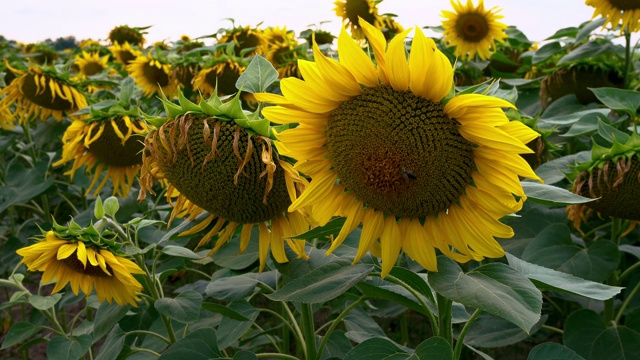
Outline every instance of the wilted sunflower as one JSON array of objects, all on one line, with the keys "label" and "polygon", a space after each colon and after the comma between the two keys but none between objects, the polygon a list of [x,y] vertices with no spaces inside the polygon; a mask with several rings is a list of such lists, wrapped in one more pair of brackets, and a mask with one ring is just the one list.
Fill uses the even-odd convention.
[{"label": "wilted sunflower", "polygon": [[46,283],[56,280],[52,293],[57,293],[69,283],[74,294],[78,295],[80,291],[88,296],[94,290],[100,302],[106,301],[110,303],[114,301],[120,305],[129,304],[136,307],[139,300],[138,296],[144,287],[131,275],[144,273],[137,264],[127,259],[101,241],[95,239],[100,237],[94,229],[92,235],[85,231],[74,231],[73,234],[62,227],[56,224],[56,230],[48,231],[41,241],[27,247],[16,250],[17,254],[23,257],[21,263],[26,264],[30,271],[43,271],[41,282]]},{"label": "wilted sunflower", "polygon": [[593,212],[603,215],[624,219],[640,221],[640,162],[640,136],[633,134],[624,144],[616,141],[610,149],[594,144],[591,153],[591,160],[576,166],[573,173],[567,176],[573,180],[573,192],[582,196],[599,199],[588,203],[578,204],[567,206],[568,218],[573,222],[576,229],[580,229],[581,223],[585,223]]},{"label": "wilted sunflower", "polygon": [[7,95],[0,100],[0,111],[8,109],[11,105],[15,104],[14,113],[22,124],[37,118],[43,121],[52,116],[57,120],[62,120],[64,115],[72,113],[87,106],[86,98],[68,78],[59,73],[55,67],[41,67],[37,65],[31,65],[25,72],[9,66],[10,70],[18,76],[6,87],[0,91],[0,95]]},{"label": "wilted sunflower", "polygon": [[138,46],[143,46],[145,42],[144,34],[146,34],[145,30],[151,26],[143,27],[130,27],[126,25],[120,25],[122,26],[117,26],[110,31],[108,38],[113,45],[118,44],[122,45],[126,43],[132,44]]},{"label": "wilted sunflower", "polygon": [[218,44],[227,43],[233,43],[233,55],[240,57],[247,57],[255,54],[259,51],[261,51],[266,42],[261,30],[259,29],[248,26],[243,27],[239,26],[228,30],[218,39]]},{"label": "wilted sunflower", "polygon": [[214,225],[200,241],[198,248],[217,235],[216,243],[209,254],[213,254],[232,237],[236,229],[240,228],[240,252],[244,251],[248,245],[253,228],[257,227],[259,235],[259,250],[260,270],[264,267],[269,248],[277,262],[288,262],[284,249],[285,238],[291,248],[301,257],[306,257],[304,241],[288,238],[309,230],[309,225],[300,211],[286,213],[287,208],[303,186],[307,183],[288,163],[280,159],[269,137],[269,124],[266,119],[250,120],[240,108],[238,95],[224,105],[215,94],[207,101],[201,100],[199,105],[192,104],[179,93],[181,107],[165,100],[165,108],[170,117],[153,123],[160,128],[150,132],[146,138],[140,182],[141,189],[139,200],[146,198],[146,191],[150,191],[154,179],[168,181],[167,200],[174,206],[170,221],[176,217],[187,216],[191,220],[204,211],[210,214],[205,220],[181,235],[193,234]]},{"label": "wilted sunflower", "polygon": [[621,24],[621,34],[628,25],[630,33],[640,30],[640,3],[636,0],[586,0],[584,4],[595,8],[593,18],[600,16],[607,19],[603,27],[606,27],[607,24],[611,24],[614,29]]},{"label": "wilted sunflower", "polygon": [[78,69],[78,73],[79,77],[85,79],[90,76],[95,75],[100,73],[109,67],[109,55],[107,55],[100,57],[99,53],[95,52],[89,53],[83,50],[82,53],[75,56],[75,60],[74,64]]},{"label": "wilted sunflower", "polygon": [[129,74],[135,81],[137,85],[141,88],[144,96],[148,98],[160,93],[160,88],[166,96],[172,97],[176,95],[177,87],[177,81],[171,76],[172,72],[172,65],[160,57],[157,57],[150,53],[145,56],[142,55],[131,61],[126,67]]},{"label": "wilted sunflower", "polygon": [[553,101],[570,94],[574,94],[577,100],[582,104],[587,104],[599,101],[590,88],[609,87],[623,87],[624,80],[617,67],[603,62],[596,63],[574,64],[560,68],[548,75],[541,81],[539,93],[541,105],[545,107]]},{"label": "wilted sunflower", "polygon": [[501,108],[513,108],[512,104],[498,98],[477,94],[447,96],[452,88],[452,67],[445,55],[417,27],[408,60],[404,41],[409,30],[398,35],[387,45],[381,31],[361,20],[362,28],[371,45],[377,64],[343,30],[338,38],[339,62],[323,56],[317,45],[313,47],[315,62],[300,61],[299,66],[305,81],[286,77],[280,84],[283,96],[257,93],[259,100],[275,102],[278,106],[267,107],[262,111],[268,120],[280,124],[299,123],[299,127],[276,134],[280,154],[298,159],[295,168],[311,177],[310,185],[288,209],[294,211],[307,206],[312,206],[312,216],[321,226],[335,215],[346,217],[346,222],[327,252],[333,252],[361,222],[362,230],[355,263],[380,240],[383,277],[390,272],[401,249],[428,270],[436,271],[436,248],[457,261],[480,260],[486,257],[501,257],[505,253],[494,237],[507,238],[513,235],[512,229],[498,221],[501,217],[519,210],[525,197],[518,176],[539,179],[519,154],[533,152],[524,145],[539,135],[520,122],[509,122]]},{"label": "wilted sunflower", "polygon": [[[57,166],[73,161],[72,168],[64,173],[73,179],[77,170],[86,165],[85,172],[91,176],[91,183],[86,191],[87,195],[95,188],[94,195],[98,194],[110,178],[113,186],[113,195],[124,197],[128,196],[136,176],[140,170],[142,163],[143,136],[135,135],[146,135],[149,131],[145,123],[133,112],[124,110],[119,112],[112,112],[94,111],[90,119],[80,119],[74,120],[65,132],[62,139],[63,143],[62,158],[52,165]],[[98,181],[106,168],[106,174],[98,184]]]},{"label": "wilted sunflower", "polygon": [[205,98],[211,97],[214,93],[217,85],[218,96],[233,95],[238,91],[235,85],[237,80],[247,67],[235,59],[228,57],[223,57],[216,60],[214,64],[209,66],[204,65],[201,71],[193,78],[193,87],[201,91]]},{"label": "wilted sunflower", "polygon": [[117,62],[118,62],[124,66],[129,65],[130,62],[143,55],[142,51],[138,49],[133,47],[127,42],[123,44],[114,44],[110,49],[110,50]]},{"label": "wilted sunflower", "polygon": [[60,54],[53,48],[45,44],[37,44],[33,43],[31,44],[26,44],[23,48],[23,53],[26,55],[34,62],[41,65],[52,65],[60,58]]},{"label": "wilted sunflower", "polygon": [[463,5],[460,1],[451,0],[451,4],[455,12],[443,10],[441,16],[445,18],[442,23],[444,28],[443,39],[449,46],[456,46],[455,55],[462,58],[472,58],[477,54],[483,60],[490,58],[492,52],[495,51],[495,41],[502,42],[507,36],[504,31],[507,26],[499,21],[504,16],[497,14],[500,10],[497,6],[490,9],[484,9],[483,0],[479,0],[479,4],[476,8],[471,0],[467,0],[467,4]]}]

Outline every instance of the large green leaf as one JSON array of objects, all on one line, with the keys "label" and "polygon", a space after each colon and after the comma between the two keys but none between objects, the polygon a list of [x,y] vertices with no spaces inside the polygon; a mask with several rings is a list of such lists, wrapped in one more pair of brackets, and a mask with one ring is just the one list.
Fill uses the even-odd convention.
[{"label": "large green leaf", "polygon": [[573,50],[558,61],[558,64],[575,61],[581,60],[594,57],[598,55],[603,54],[609,52],[614,52],[615,50],[614,46],[609,43],[602,44],[597,41],[590,41],[586,43],[581,45]]},{"label": "large green leaf", "polygon": [[47,310],[51,308],[62,298],[62,294],[58,294],[60,293],[47,296],[33,295],[28,297],[28,302],[35,308],[43,311]]},{"label": "large green leaf", "polygon": [[93,341],[94,343],[100,340],[105,335],[126,315],[129,310],[130,306],[122,306],[115,303],[110,304],[103,301],[97,309],[94,321],[94,326]]},{"label": "large green leaf", "polygon": [[272,294],[266,295],[269,299],[277,301],[290,301],[306,303],[321,303],[332,299],[340,295],[348,290],[368,275],[373,269],[372,265],[358,264],[352,265],[350,260],[342,258],[338,258],[313,270],[305,276],[294,280],[288,283],[282,288]]},{"label": "large green leaf", "polygon": [[44,329],[44,327],[40,325],[33,324],[28,322],[17,322],[10,327],[2,343],[0,350],[8,348],[31,338],[38,333]]},{"label": "large green leaf", "polygon": [[546,44],[539,48],[534,54],[532,58],[532,64],[537,64],[542,62],[548,59],[555,54],[562,50],[562,47],[559,42],[555,41]]},{"label": "large green leaf", "polygon": [[603,104],[611,109],[619,111],[623,111],[634,114],[640,107],[640,92],[633,90],[603,87],[601,88],[589,88]]},{"label": "large green leaf", "polygon": [[595,360],[604,359],[631,360],[640,359],[640,333],[623,326],[615,326],[605,330],[598,335],[591,346],[591,353],[589,359]]},{"label": "large green leaf", "polygon": [[265,282],[271,277],[274,281],[277,274],[275,271],[270,271],[258,274],[254,273],[249,273],[237,276],[223,277],[214,280],[209,283],[205,289],[205,293],[213,298],[218,300],[235,301],[243,299],[251,295],[254,291],[258,283]]},{"label": "large green leaf", "polygon": [[556,343],[544,343],[536,346],[531,350],[528,356],[527,360],[583,360],[585,359],[572,350],[560,344]]},{"label": "large green leaf", "polygon": [[55,337],[48,342],[46,350],[47,358],[51,360],[61,360],[80,359],[89,349],[91,345],[91,336],[87,335],[81,335],[72,339],[68,339],[64,337]]},{"label": "large green leaf", "polygon": [[463,343],[476,347],[489,348],[494,348],[503,347],[515,344],[527,338],[539,330],[546,320],[547,316],[543,315],[538,323],[533,327],[529,335],[520,328],[511,322],[492,314],[482,312],[471,325]]},{"label": "large green leaf", "polygon": [[566,178],[566,173],[570,172],[569,165],[573,165],[590,160],[591,158],[590,151],[584,151],[569,155],[554,159],[543,164],[535,170],[536,174],[544,180],[545,184],[549,185],[560,182]]},{"label": "large green leaf", "polygon": [[563,341],[564,345],[573,350],[584,358],[589,360],[591,352],[591,345],[600,334],[606,330],[603,320],[598,314],[591,310],[585,309],[580,309],[570,314],[567,318],[564,325],[564,330]]},{"label": "large green leaf", "polygon": [[524,191],[527,196],[528,200],[534,201],[549,206],[563,206],[573,204],[578,204],[590,202],[596,200],[575,194],[565,189],[558,187],[531,181],[524,181],[521,183]]},{"label": "large green leaf", "polygon": [[398,347],[395,344],[388,340],[380,338],[373,338],[360,343],[345,355],[344,360],[403,360],[408,358],[409,354]]},{"label": "large green leaf", "polygon": [[611,298],[618,294],[623,288],[621,287],[611,286],[587,280],[565,273],[547,268],[527,262],[507,253],[506,256],[510,266],[522,274],[526,276],[539,288],[543,290],[560,291],[578,295],[597,300],[606,300]]},{"label": "large green leaf", "polygon": [[161,251],[166,254],[172,256],[190,259],[197,260],[201,259],[202,257],[191,250],[181,246],[171,245],[166,245]]},{"label": "large green leaf", "polygon": [[173,360],[177,359],[200,360],[218,359],[218,358],[222,357],[217,345],[216,332],[213,328],[207,327],[205,328],[197,329],[175,343],[162,353],[158,360]]},{"label": "large green leaf", "polygon": [[425,359],[434,360],[449,360],[453,359],[453,354],[451,346],[444,338],[435,336],[437,337],[432,337],[424,341],[417,346],[414,353],[407,360],[421,360]]},{"label": "large green leaf", "polygon": [[225,317],[222,319],[218,328],[219,336],[218,341],[218,345],[222,350],[231,345],[249,330],[259,315],[259,310],[250,305],[248,302],[243,300],[234,302],[228,304],[229,308],[245,317],[249,321],[241,321]]},{"label": "large green leaf", "polygon": [[240,90],[252,93],[264,92],[270,84],[278,79],[278,73],[272,64],[262,56],[255,55],[245,70],[237,80],[235,84],[236,88]]},{"label": "large green leaf", "polygon": [[481,266],[465,274],[459,266],[452,260],[443,256],[438,256],[438,272],[429,273],[429,282],[434,290],[443,296],[467,306],[483,310],[503,318],[515,324],[528,333],[539,320],[541,315],[542,299],[542,294],[526,277],[507,265],[500,263],[493,263]]},{"label": "large green leaf", "polygon": [[243,253],[239,253],[239,237],[235,237],[220,248],[212,257],[214,263],[222,267],[234,270],[241,270],[246,268],[256,262],[258,259],[259,253],[258,242],[259,231],[257,226],[255,226],[252,231],[251,237],[247,247]]},{"label": "large green leaf", "polygon": [[195,291],[191,290],[188,290],[181,293],[174,298],[160,298],[154,303],[154,307],[161,313],[177,322],[189,324],[197,321],[200,315],[200,310],[203,300],[202,295]]},{"label": "large green leaf", "polygon": [[553,224],[542,230],[525,248],[522,255],[522,259],[528,262],[576,276],[585,279],[597,282],[603,282],[617,267],[619,259],[619,252],[616,246],[611,242],[602,240],[591,243],[587,249],[572,242],[570,228],[565,224]]},{"label": "large green leaf", "polygon": [[120,327],[117,323],[111,330],[108,334],[105,340],[100,349],[98,355],[95,360],[116,360],[123,348],[125,343],[126,335],[124,331]]},{"label": "large green leaf", "polygon": [[[358,286],[362,292],[363,295],[373,299],[380,299],[392,301],[417,312],[426,315],[426,311],[430,311],[422,307],[415,297],[407,290],[401,286],[381,279],[377,277],[374,277],[359,283]],[[423,300],[427,301],[429,300],[423,299]]]},{"label": "large green leaf", "polygon": [[46,177],[48,165],[46,162],[38,162],[34,168],[26,168],[18,162],[14,162],[7,171],[6,176],[6,184],[0,187],[0,214],[9,207],[15,204],[24,203],[41,194],[54,184],[53,177]]}]

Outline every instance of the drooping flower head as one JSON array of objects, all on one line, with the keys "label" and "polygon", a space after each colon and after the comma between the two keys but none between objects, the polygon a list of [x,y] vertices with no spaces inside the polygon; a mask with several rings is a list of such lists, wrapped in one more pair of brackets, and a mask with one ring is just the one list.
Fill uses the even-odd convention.
[{"label": "drooping flower head", "polygon": [[172,76],[172,65],[162,56],[157,55],[157,52],[151,52],[146,55],[142,55],[131,61],[126,67],[129,74],[135,81],[137,85],[141,88],[144,96],[148,98],[160,93],[161,91],[167,96],[172,97],[176,95],[177,89],[177,83]]},{"label": "drooping flower head", "polygon": [[356,39],[363,39],[364,35],[360,26],[359,19],[361,18],[368,23],[377,27],[379,18],[376,2],[371,0],[337,0],[334,2],[336,15],[342,18],[343,25],[349,28],[353,37]]},{"label": "drooping flower head", "polygon": [[144,273],[138,265],[125,257],[123,253],[118,250],[120,245],[113,240],[115,236],[107,232],[99,233],[94,227],[82,228],[73,222],[66,227],[54,223],[54,229],[43,233],[42,239],[35,244],[16,250],[17,254],[23,257],[21,262],[27,265],[28,270],[43,272],[41,282],[46,283],[56,281],[52,294],[63,290],[68,283],[76,296],[81,292],[88,296],[94,291],[100,302],[106,301],[110,303],[114,302],[120,305],[130,305],[137,307],[138,296],[143,288],[133,275]]},{"label": "drooping flower head", "polygon": [[376,64],[343,30],[338,39],[339,62],[324,56],[315,43],[313,48],[315,62],[299,61],[300,70],[305,80],[290,78],[282,79],[280,85],[283,95],[257,94],[258,99],[278,104],[262,110],[265,117],[278,124],[300,123],[298,127],[276,134],[276,144],[281,154],[298,160],[294,168],[311,177],[310,185],[289,208],[291,212],[311,205],[313,217],[321,226],[334,216],[344,216],[347,220],[327,252],[333,252],[360,223],[362,230],[354,263],[379,243],[382,256],[382,275],[387,275],[395,263],[401,249],[428,270],[436,270],[436,249],[457,261],[480,260],[486,257],[501,257],[505,253],[494,237],[510,238],[513,230],[499,221],[501,217],[519,210],[525,197],[518,176],[539,179],[520,155],[533,152],[524,145],[539,135],[519,121],[510,122],[501,108],[514,108],[508,101],[479,94],[451,95],[453,70],[446,56],[417,27],[408,59],[405,48],[406,31],[393,38],[388,46],[381,31],[364,21],[359,21],[375,56]]},{"label": "drooping flower head", "polygon": [[624,219],[640,221],[640,162],[640,136],[633,134],[623,143],[616,140],[610,148],[603,147],[594,143],[591,152],[591,160],[577,165],[572,173],[567,176],[573,181],[573,192],[582,196],[599,199],[591,202],[567,206],[568,217],[573,223],[576,229],[580,229],[581,223],[586,223],[591,215],[595,212],[599,214]]},{"label": "drooping flower head", "polygon": [[0,96],[7,95],[0,100],[0,109],[7,109],[15,104],[14,112],[20,123],[25,123],[35,119],[46,121],[51,115],[57,120],[62,120],[64,116],[87,106],[87,100],[75,83],[69,80],[68,73],[60,73],[56,67],[46,67],[33,64],[25,72],[9,66],[10,70],[18,76],[9,85],[0,91]]},{"label": "drooping flower head", "polygon": [[127,25],[121,25],[113,28],[108,34],[108,38],[113,45],[119,44],[120,45],[127,43],[138,46],[143,46],[145,42],[144,34],[146,34],[145,30],[151,27],[150,26],[144,27],[130,27]]},{"label": "drooping flower head", "polygon": [[50,46],[45,44],[39,43],[33,43],[27,44],[23,47],[23,53],[32,61],[40,65],[53,65],[60,57],[60,53]]},{"label": "drooping flower head", "polygon": [[481,60],[487,60],[495,50],[495,41],[502,42],[507,36],[504,31],[507,26],[499,21],[503,16],[497,13],[501,10],[496,7],[489,9],[485,9],[483,0],[479,0],[478,6],[474,6],[472,0],[468,0],[465,6],[458,0],[450,0],[454,11],[449,11],[443,10],[441,15],[444,19],[442,23],[444,28],[443,39],[448,45],[456,47],[454,54],[458,57],[465,59],[472,58],[477,54]]},{"label": "drooping flower head", "polygon": [[227,43],[232,44],[233,51],[229,53],[237,57],[247,57],[255,54],[261,51],[266,42],[261,30],[250,26],[239,26],[227,30],[218,40],[219,44]]},{"label": "drooping flower head", "polygon": [[288,261],[284,249],[285,240],[299,257],[307,257],[304,248],[305,242],[288,238],[308,230],[310,225],[301,211],[287,213],[287,209],[307,182],[285,161],[280,158],[269,136],[269,125],[268,120],[249,118],[241,108],[238,95],[224,104],[215,93],[208,101],[201,100],[199,105],[190,102],[179,92],[180,106],[163,100],[168,118],[148,119],[159,128],[150,132],[146,138],[140,182],[141,189],[139,200],[145,199],[147,190],[151,192],[154,180],[168,181],[167,199],[173,206],[170,222],[176,217],[187,217],[192,220],[205,211],[209,213],[207,219],[180,235],[189,235],[208,229],[197,247],[205,244],[216,234],[218,239],[209,254],[215,253],[240,229],[240,252],[244,251],[249,243],[253,229],[258,228],[260,269],[264,267],[270,246],[275,260],[281,263]]},{"label": "drooping flower head", "polygon": [[607,19],[604,25],[605,28],[608,23],[614,28],[621,24],[620,34],[628,26],[630,32],[632,33],[640,30],[640,3],[636,0],[586,0],[585,4],[595,8],[594,11],[593,18],[600,16]]},{"label": "drooping flower head", "polygon": [[[110,179],[113,186],[112,194],[117,196],[124,197],[128,196],[134,181],[140,170],[142,163],[143,138],[150,131],[138,110],[125,110],[122,100],[110,107],[99,110],[91,109],[90,118],[74,120],[64,133],[62,140],[63,144],[62,157],[52,165],[59,166],[69,162],[73,162],[72,167],[65,174],[70,176],[71,180],[79,169],[85,166],[85,172],[91,177],[91,182],[85,193],[89,194],[95,188],[93,195],[97,195]],[[122,87],[133,87],[132,81]]]},{"label": "drooping flower head", "polygon": [[201,91],[204,97],[208,98],[215,94],[216,87],[218,92],[217,96],[233,95],[238,91],[235,85],[239,77],[246,68],[246,64],[241,59],[225,56],[216,59],[210,64],[205,64],[197,75],[193,79],[193,87]]}]

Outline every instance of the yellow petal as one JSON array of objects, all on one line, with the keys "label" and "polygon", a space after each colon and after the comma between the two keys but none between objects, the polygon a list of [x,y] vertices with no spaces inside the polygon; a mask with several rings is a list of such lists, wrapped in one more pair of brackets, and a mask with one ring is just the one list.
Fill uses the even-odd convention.
[{"label": "yellow petal", "polygon": [[331,187],[333,187],[337,177],[336,173],[330,170],[324,172],[313,178],[310,184],[298,199],[290,205],[289,212],[292,212],[306,206],[311,205],[319,198],[323,196],[330,191]]},{"label": "yellow petal", "polygon": [[403,92],[409,90],[410,76],[410,72],[405,49],[405,39],[407,35],[412,29],[408,29],[393,37],[389,44],[385,57],[386,70],[389,77],[389,81],[391,85],[395,90]]},{"label": "yellow petal", "polygon": [[375,66],[372,62],[370,58],[356,43],[346,32],[343,26],[338,39],[338,50],[339,60],[351,73],[359,83],[369,87],[374,87],[378,86],[378,79]]},{"label": "yellow petal", "polygon": [[65,259],[72,255],[76,250],[79,247],[74,243],[70,243],[60,246],[57,252],[57,260],[60,260]]},{"label": "yellow petal", "polygon": [[80,260],[85,268],[86,268],[87,257],[87,253],[85,244],[81,241],[77,241],[77,256],[78,260]]},{"label": "yellow petal", "polygon": [[[313,48],[314,59],[325,80],[336,92],[349,97],[358,95],[362,93],[360,86],[353,75],[349,71],[346,67],[335,60],[324,56],[315,42],[314,41]],[[310,82],[310,86],[314,86],[314,84]]]},{"label": "yellow petal", "polygon": [[314,125],[326,127],[326,123],[329,115],[325,113],[313,113],[302,110],[291,109],[279,106],[270,106],[263,109],[262,112],[265,118],[272,122],[279,124],[286,124],[297,123]]},{"label": "yellow petal", "polygon": [[381,248],[382,252],[382,266],[381,277],[383,278],[387,276],[395,264],[399,255],[402,246],[402,242],[398,225],[395,216],[388,216],[384,221],[384,228],[380,237]]},{"label": "yellow petal", "polygon": [[453,97],[445,106],[444,111],[449,117],[456,118],[463,116],[470,108],[515,108],[515,106],[505,100],[490,96],[479,94],[464,94]]},{"label": "yellow petal", "polygon": [[377,73],[380,83],[384,85],[390,84],[385,70],[386,66],[385,61],[386,39],[380,30],[365,21],[361,18],[359,18],[359,23],[373,50],[377,66]]},{"label": "yellow petal", "polygon": [[382,233],[384,225],[384,217],[383,213],[372,209],[366,209],[364,215],[362,222],[362,230],[357,251],[353,263],[357,263],[370,249],[373,243],[379,238]]},{"label": "yellow petal", "polygon": [[470,125],[460,125],[459,130],[460,134],[465,138],[478,145],[485,146],[498,150],[519,154],[533,153],[534,151],[529,148],[517,139],[509,135],[503,131],[497,128],[486,126],[468,124]]}]

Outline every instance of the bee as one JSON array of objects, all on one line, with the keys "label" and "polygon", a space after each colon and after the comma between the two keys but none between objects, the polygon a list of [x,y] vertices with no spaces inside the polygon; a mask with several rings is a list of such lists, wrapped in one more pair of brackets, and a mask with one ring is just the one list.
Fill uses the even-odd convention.
[{"label": "bee", "polygon": [[408,169],[403,168],[405,167],[400,167],[400,172],[403,176],[405,178],[408,180],[416,180],[417,178],[417,177],[414,173],[414,172]]}]

